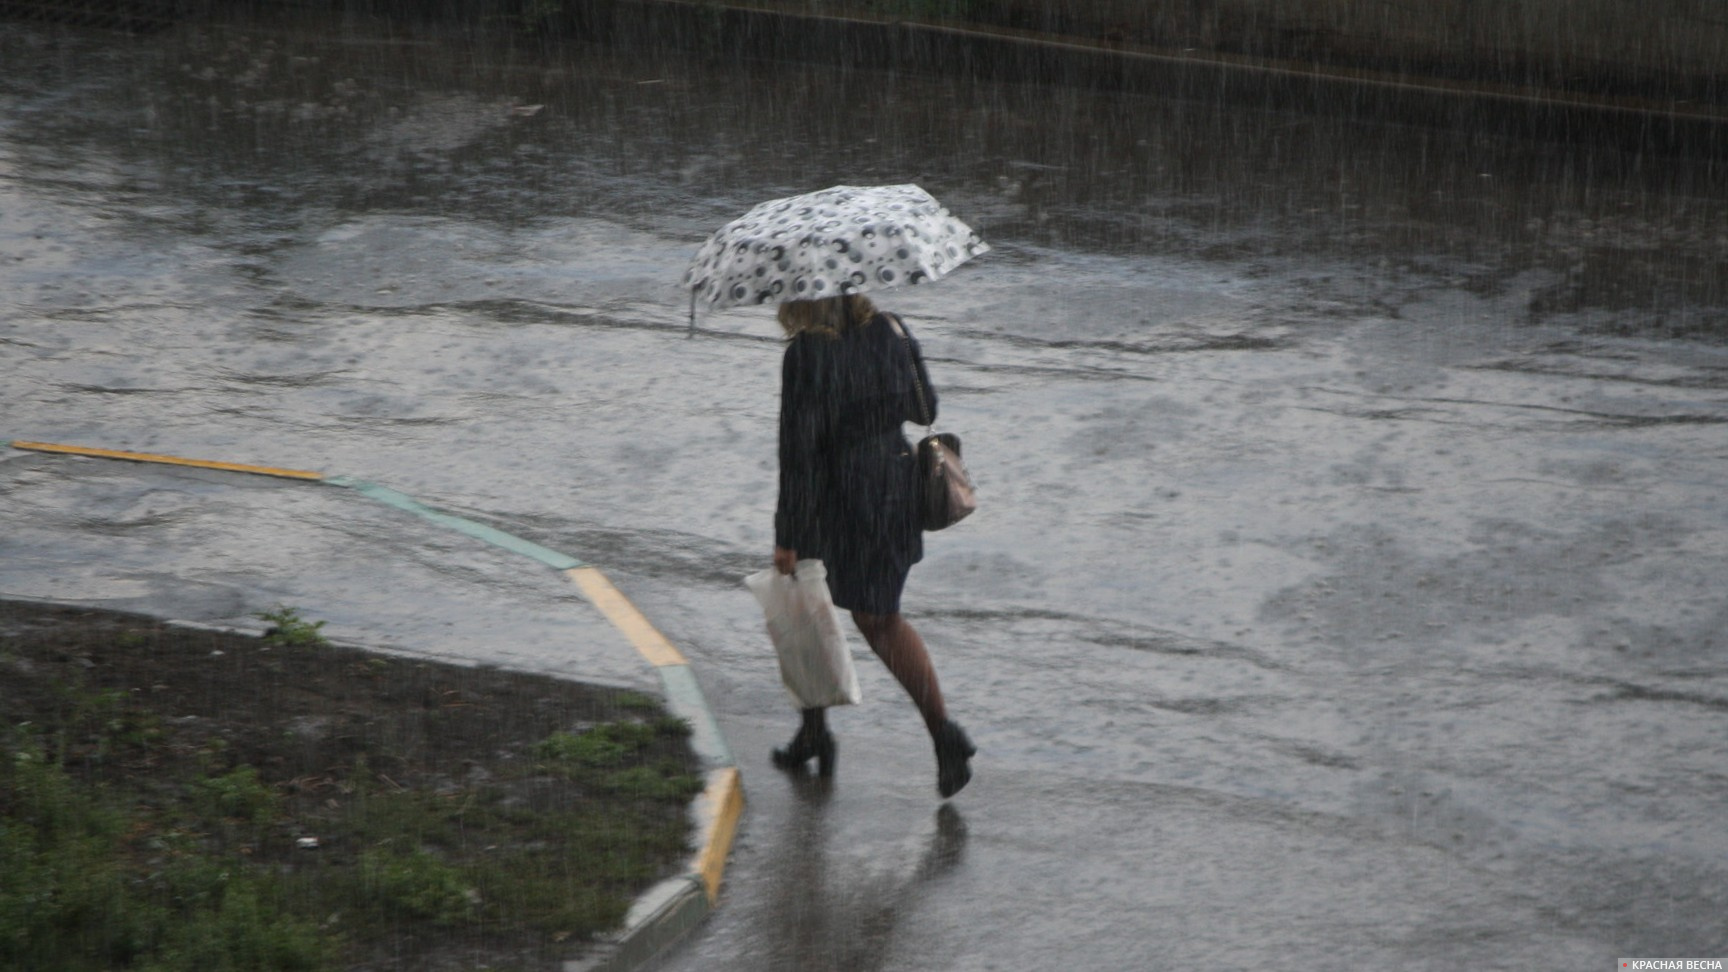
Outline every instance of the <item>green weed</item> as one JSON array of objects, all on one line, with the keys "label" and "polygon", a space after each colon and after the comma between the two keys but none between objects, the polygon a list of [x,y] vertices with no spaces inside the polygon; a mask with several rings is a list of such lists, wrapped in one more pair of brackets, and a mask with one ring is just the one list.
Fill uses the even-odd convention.
[{"label": "green weed", "polygon": [[218,818],[236,818],[247,821],[266,822],[272,815],[277,803],[274,791],[260,782],[256,768],[242,765],[220,776],[207,776],[195,781],[195,791],[207,815]]},{"label": "green weed", "polygon": [[651,723],[621,722],[601,724],[579,734],[555,733],[534,747],[540,770],[581,779],[617,796],[649,800],[687,799],[703,788],[700,778],[686,772],[677,760],[646,758],[652,747],[663,740],[682,739],[691,733],[687,721],[665,715]]},{"label": "green weed", "polygon": [[660,709],[660,704],[654,697],[635,691],[626,690],[618,693],[615,697],[615,703],[620,710],[635,712],[654,712]]},{"label": "green weed", "polygon": [[632,722],[602,724],[580,734],[554,733],[535,747],[535,756],[551,763],[593,768],[615,767],[654,741],[656,734],[654,727]]},{"label": "green weed", "polygon": [[602,779],[601,784],[605,789],[620,796],[648,800],[689,799],[703,788],[702,779],[692,774],[683,773],[675,764],[669,767],[664,765],[653,767],[644,766],[632,767],[609,774]]},{"label": "green weed", "polygon": [[383,849],[366,852],[361,859],[362,886],[369,898],[395,916],[424,919],[440,925],[454,925],[478,919],[483,899],[470,877],[461,869],[448,864],[423,849],[415,848],[404,851]]},{"label": "green weed", "polygon": [[128,693],[119,689],[95,690],[81,684],[61,683],[55,687],[63,706],[62,715],[55,733],[56,760],[63,763],[74,759],[87,763],[99,763],[111,757],[119,747],[145,747],[157,741],[161,735],[159,720],[152,714],[133,705]]},{"label": "green weed", "polygon": [[272,647],[322,647],[329,643],[322,633],[322,629],[327,623],[323,620],[312,622],[301,617],[297,609],[280,605],[275,610],[258,613],[254,616],[271,624],[262,637],[265,644]]}]

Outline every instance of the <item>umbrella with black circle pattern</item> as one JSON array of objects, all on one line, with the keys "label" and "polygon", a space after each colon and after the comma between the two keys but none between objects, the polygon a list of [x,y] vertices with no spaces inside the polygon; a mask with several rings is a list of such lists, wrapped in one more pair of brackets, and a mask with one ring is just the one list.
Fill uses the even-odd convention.
[{"label": "umbrella with black circle pattern", "polygon": [[907,184],[869,187],[842,186],[762,203],[718,230],[701,246],[683,279],[692,296],[692,325],[699,300],[712,309],[804,299],[816,299],[934,281],[990,247],[979,236],[917,185]]}]

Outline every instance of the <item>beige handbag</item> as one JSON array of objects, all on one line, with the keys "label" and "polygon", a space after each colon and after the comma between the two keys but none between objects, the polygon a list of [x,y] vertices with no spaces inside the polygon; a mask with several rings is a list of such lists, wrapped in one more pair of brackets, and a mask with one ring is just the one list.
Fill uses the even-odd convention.
[{"label": "beige handbag", "polygon": [[975,511],[977,504],[975,488],[961,459],[959,437],[951,433],[931,433],[918,443],[918,457],[922,488],[922,526],[925,531],[941,530],[958,522]]}]

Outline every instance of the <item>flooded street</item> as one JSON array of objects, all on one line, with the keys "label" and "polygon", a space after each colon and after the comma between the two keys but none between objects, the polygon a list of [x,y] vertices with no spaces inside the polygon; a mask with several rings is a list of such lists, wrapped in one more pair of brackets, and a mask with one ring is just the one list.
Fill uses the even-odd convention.
[{"label": "flooded street", "polygon": [[[1607,969],[1616,957],[1728,954],[1728,497],[1728,187],[1720,164],[1156,98],[659,54],[509,48],[361,21],[186,26],[144,38],[8,24],[0,58],[0,436],[308,469],[357,476],[598,564],[689,658],[743,767],[748,806],[719,911],[663,965],[670,969],[1375,968]],[[740,582],[771,555],[780,343],[768,309],[714,313],[691,335],[679,277],[704,236],[760,200],[832,185],[919,182],[994,247],[940,284],[877,295],[916,330],[983,499],[975,517],[929,540],[904,604],[929,643],[953,712],[980,747],[973,786],[938,814],[933,759],[915,711],[879,664],[859,654],[865,703],[833,716],[843,751],[832,791],[777,774],[766,757],[796,726],[755,604]],[[586,672],[569,649],[618,639],[563,580],[461,537],[318,487],[0,450],[0,596],[50,598],[228,624],[286,602],[356,642],[626,683],[653,684],[619,640],[615,668]]]}]

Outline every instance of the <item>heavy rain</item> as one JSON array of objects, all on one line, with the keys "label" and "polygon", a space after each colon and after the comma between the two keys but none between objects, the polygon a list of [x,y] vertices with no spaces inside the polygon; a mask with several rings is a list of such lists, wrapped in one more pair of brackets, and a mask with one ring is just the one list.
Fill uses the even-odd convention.
[{"label": "heavy rain", "polygon": [[[1720,156],[1594,116],[1527,129],[1507,110],[1480,118],[1351,111],[1347,85],[1304,99],[1075,83],[960,67],[859,62],[796,46],[743,56],[680,36],[658,45],[264,4],[137,33],[43,21],[8,23],[0,44],[0,436],[336,472],[379,483],[601,566],[688,659],[741,766],[748,803],[716,912],[660,962],[663,969],[1606,968],[1619,957],[1728,954],[1728,499],[1728,192]],[[940,804],[929,742],[907,697],[855,638],[864,702],[831,715],[843,752],[831,783],[776,773],[767,755],[796,725],[757,606],[741,583],[772,555],[781,336],[768,307],[690,315],[680,277],[705,236],[759,201],[835,185],[921,184],[993,248],[938,283],[874,294],[915,328],[982,499],[974,517],[927,540],[904,600],[979,751],[970,788]],[[653,676],[561,578],[354,498],[286,483],[9,450],[0,453],[0,594],[242,626],[271,604],[294,603],[360,644],[644,687]]]}]

